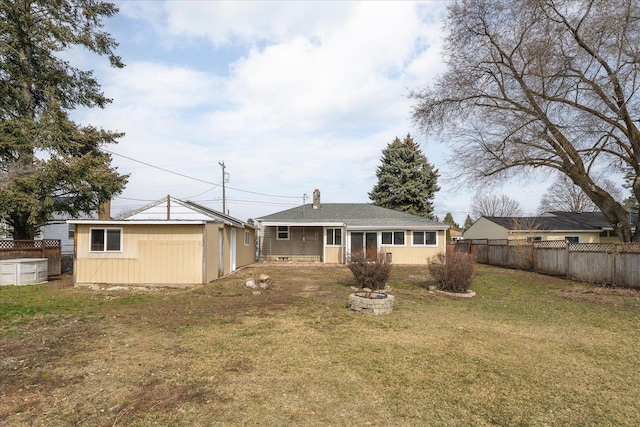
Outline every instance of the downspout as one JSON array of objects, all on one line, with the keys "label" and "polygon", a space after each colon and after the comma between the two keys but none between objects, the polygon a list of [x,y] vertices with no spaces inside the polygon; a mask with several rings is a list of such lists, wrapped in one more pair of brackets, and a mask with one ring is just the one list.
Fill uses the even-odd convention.
[{"label": "downspout", "polygon": [[343,244],[342,257],[342,264],[345,265],[347,264],[346,251],[347,253],[347,230],[346,223],[343,228],[343,239],[342,246]]}]

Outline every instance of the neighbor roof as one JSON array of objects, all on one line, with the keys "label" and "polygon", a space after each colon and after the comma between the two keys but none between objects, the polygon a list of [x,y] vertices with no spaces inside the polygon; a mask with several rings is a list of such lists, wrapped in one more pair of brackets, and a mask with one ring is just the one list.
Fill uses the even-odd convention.
[{"label": "neighbor roof", "polygon": [[308,204],[269,215],[257,220],[266,225],[280,224],[297,225],[311,224],[315,225],[332,224],[343,224],[349,227],[394,228],[392,227],[415,228],[448,229],[449,225],[437,222],[424,217],[380,207],[371,204],[357,203],[322,203],[317,209],[313,209],[313,204]]},{"label": "neighbor roof", "polygon": [[563,231],[593,231],[612,230],[611,225],[605,220],[604,215],[600,212],[569,212],[554,211],[547,212],[537,217],[484,217],[487,219],[509,230],[528,230]]}]

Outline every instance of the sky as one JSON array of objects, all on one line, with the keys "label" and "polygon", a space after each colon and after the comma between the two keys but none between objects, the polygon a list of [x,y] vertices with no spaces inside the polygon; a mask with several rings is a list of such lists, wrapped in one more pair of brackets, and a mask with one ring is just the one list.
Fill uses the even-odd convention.
[{"label": "sky", "polygon": [[[465,221],[476,188],[457,188],[449,168],[450,149],[445,143],[424,134],[412,123],[410,91],[425,87],[446,70],[442,50],[445,1],[344,2],[316,1],[249,2],[128,0],[115,2],[121,12],[103,23],[119,45],[116,52],[127,66],[123,69],[110,68],[107,58],[80,51],[71,54],[74,65],[93,70],[106,96],[114,100],[104,109],[78,109],[71,117],[78,122],[125,133],[118,144],[104,147],[113,153],[113,165],[130,177],[125,191],[112,201],[112,215],[134,210],[168,195],[222,211],[223,162],[227,176],[225,187],[227,213],[242,220],[256,218],[310,202],[314,189],[319,189],[323,203],[368,203],[383,149],[396,138],[411,134],[440,176],[433,212],[441,219],[449,212],[460,225]],[[526,213],[534,214],[548,183],[518,182],[491,190],[518,200]]]}]

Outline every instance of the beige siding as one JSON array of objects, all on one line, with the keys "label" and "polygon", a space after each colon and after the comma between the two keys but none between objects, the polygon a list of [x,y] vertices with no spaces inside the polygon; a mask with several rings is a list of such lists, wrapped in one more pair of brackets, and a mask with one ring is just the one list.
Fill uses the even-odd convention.
[{"label": "beige siding", "polygon": [[[255,229],[248,227],[244,229],[238,229],[237,234],[236,266],[239,268],[240,267],[251,264],[255,262]],[[249,232],[249,241],[246,246],[244,242],[245,232]]]},{"label": "beige siding", "polygon": [[481,217],[463,233],[464,239],[508,239],[509,234],[507,229],[483,217]]},{"label": "beige siding", "polygon": [[343,263],[343,254],[344,248],[340,247],[325,247],[325,258],[324,262],[333,264],[338,263]]},{"label": "beige siding", "polygon": [[205,251],[206,255],[205,266],[205,281],[208,283],[218,278],[218,231],[221,226],[222,225],[210,223],[205,225]]},{"label": "beige siding", "polygon": [[442,230],[437,231],[437,246],[412,246],[411,243],[412,239],[411,230],[406,230],[406,246],[382,246],[381,249],[383,252],[392,254],[392,264],[409,265],[422,265],[427,264],[430,258],[446,251],[446,232]]},{"label": "beige siding", "polygon": [[530,238],[538,236],[543,240],[565,240],[565,237],[575,236],[579,237],[579,243],[600,243],[599,233],[591,232],[557,232],[535,231],[524,233],[518,233],[514,232],[510,237],[510,239],[514,240]]},{"label": "beige siding", "polygon": [[[175,285],[203,283],[203,225],[125,225],[114,227],[122,229],[122,251],[105,253],[90,252],[90,228],[104,228],[96,225],[78,224],[76,228],[77,249],[75,271],[75,282],[81,284],[95,283],[122,284],[146,284]],[[104,227],[113,227],[106,223]]]}]

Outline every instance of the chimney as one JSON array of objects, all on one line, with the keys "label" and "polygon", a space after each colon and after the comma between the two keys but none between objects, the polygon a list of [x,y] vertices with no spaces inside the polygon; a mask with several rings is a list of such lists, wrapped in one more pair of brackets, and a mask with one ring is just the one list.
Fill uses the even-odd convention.
[{"label": "chimney", "polygon": [[98,219],[103,220],[110,220],[111,218],[110,205],[110,200],[108,200],[102,203],[101,203],[98,209]]},{"label": "chimney", "polygon": [[320,204],[320,193],[319,189],[315,189],[313,193],[313,209],[318,209]]}]

